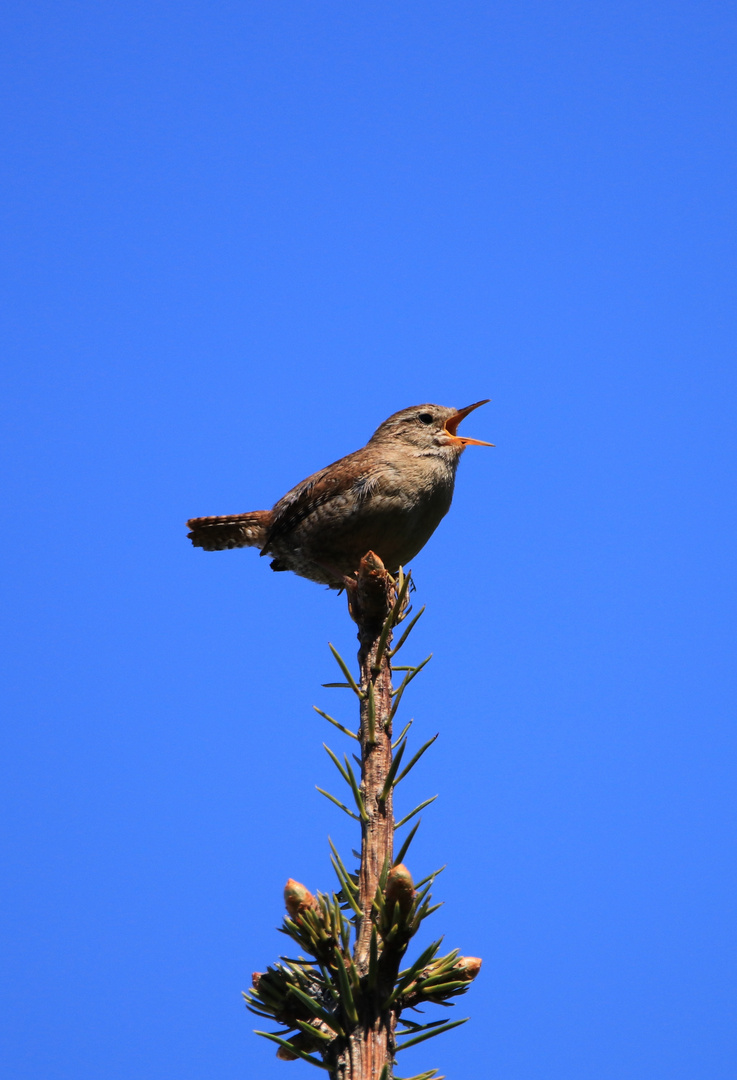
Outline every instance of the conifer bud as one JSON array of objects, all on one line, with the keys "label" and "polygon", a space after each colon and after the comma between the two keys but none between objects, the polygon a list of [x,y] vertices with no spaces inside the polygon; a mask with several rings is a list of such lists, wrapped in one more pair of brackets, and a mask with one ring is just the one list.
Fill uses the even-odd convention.
[{"label": "conifer bud", "polygon": [[259,984],[264,973],[258,972],[252,972],[252,985],[255,990],[258,990]]},{"label": "conifer bud", "polygon": [[462,978],[468,979],[469,982],[474,979],[478,974],[482,965],[482,959],[477,957],[461,957],[454,966]]},{"label": "conifer bud", "polygon": [[302,912],[306,910],[317,906],[317,901],[311,892],[302,884],[290,878],[287,882],[284,891],[285,904],[290,917],[295,918]]},{"label": "conifer bud", "polygon": [[392,868],[388,874],[385,895],[388,909],[390,913],[395,902],[406,916],[411,909],[415,894],[414,884],[409,870],[401,863]]}]

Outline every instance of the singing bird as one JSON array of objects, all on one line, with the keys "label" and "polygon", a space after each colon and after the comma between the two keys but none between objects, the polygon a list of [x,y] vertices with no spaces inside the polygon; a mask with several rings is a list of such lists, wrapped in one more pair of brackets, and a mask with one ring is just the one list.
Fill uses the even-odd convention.
[{"label": "singing bird", "polygon": [[491,399],[485,399],[459,410],[427,403],[398,411],[382,423],[365,446],[308,477],[282,497],[271,509],[224,516],[193,518],[187,524],[192,545],[211,551],[242,547],[259,547],[261,555],[272,555],[271,568],[276,571],[289,570],[312,581],[341,589],[357,570],[361,559],[369,551],[376,553],[391,572],[406,564],[421,550],[451,506],[457,467],[463,450],[469,445],[490,446],[495,445],[456,434],[459,423],[471,412]]}]

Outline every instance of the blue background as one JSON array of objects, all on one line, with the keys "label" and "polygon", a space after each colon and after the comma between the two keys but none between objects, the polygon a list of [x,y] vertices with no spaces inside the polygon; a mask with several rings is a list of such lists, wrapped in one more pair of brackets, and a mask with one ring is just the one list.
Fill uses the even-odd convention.
[{"label": "blue background", "polygon": [[368,2],[15,2],[5,4],[0,35],[4,448],[9,467],[4,499],[7,707],[3,759],[5,1074],[21,1080],[170,1080],[307,1075],[308,1065],[278,1063],[238,994],[286,945],[277,932],[286,877],[331,888],[327,833],[348,853],[357,833],[313,788],[338,784],[320,741],[342,742],[311,710],[313,703],[350,721],[353,703],[319,685],[336,677],[327,640],[352,657],[356,641],[341,598],[288,574],[276,575],[251,551],[207,555],[188,546],[186,517],[267,507],[303,476],[361,445],[390,412],[425,401],[457,406],[492,397],[463,430],[498,446],[465,452],[452,511],[414,565],[418,602],[428,606],[405,658],[436,657],[404,698],[416,745],[438,731],[441,736],[398,798],[400,810],[436,792],[408,861],[417,878],[448,862],[434,895],[446,901],[427,932],[485,961],[480,977],[455,1014],[473,1016],[466,1027],[406,1053],[401,1075],[436,1066],[452,1080],[731,1080],[735,1075],[734,731],[735,6],[718,2]]}]

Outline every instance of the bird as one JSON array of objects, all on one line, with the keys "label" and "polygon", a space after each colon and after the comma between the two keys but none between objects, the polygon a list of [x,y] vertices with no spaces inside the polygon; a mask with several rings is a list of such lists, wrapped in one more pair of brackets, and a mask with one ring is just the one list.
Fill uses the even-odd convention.
[{"label": "bird", "polygon": [[231,515],[192,518],[186,522],[192,544],[209,552],[242,547],[258,547],[262,556],[272,555],[271,568],[275,571],[291,571],[304,578],[340,590],[354,580],[362,558],[372,550],[392,574],[408,564],[425,545],[451,506],[457,467],[465,447],[495,445],[456,434],[461,420],[491,399],[486,399],[460,409],[425,403],[398,411],[380,424],[365,446],[318,471],[288,491],[272,508]]}]

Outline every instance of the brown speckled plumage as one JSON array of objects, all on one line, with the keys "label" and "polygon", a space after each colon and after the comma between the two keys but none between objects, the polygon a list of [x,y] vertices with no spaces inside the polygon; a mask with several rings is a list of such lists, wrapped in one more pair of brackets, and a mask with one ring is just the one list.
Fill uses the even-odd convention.
[{"label": "brown speckled plumage", "polygon": [[457,466],[466,444],[490,445],[456,435],[457,424],[481,402],[461,410],[426,404],[402,410],[384,421],[364,447],[308,477],[280,499],[272,509],[228,516],[190,519],[187,523],[193,545],[212,550],[252,546],[273,557],[272,569],[291,571],[316,582],[339,588],[357,569],[361,558],[372,549],[392,572],[409,561],[421,550],[451,505]]}]

